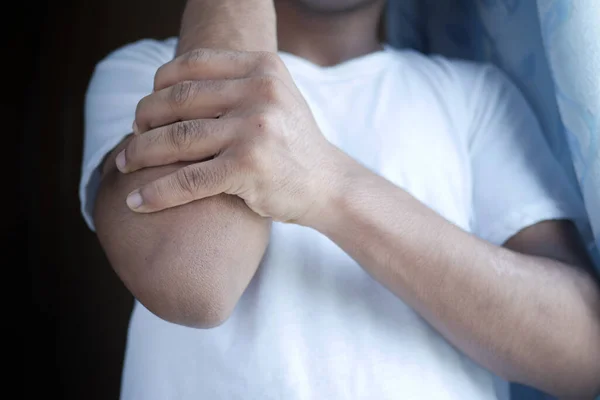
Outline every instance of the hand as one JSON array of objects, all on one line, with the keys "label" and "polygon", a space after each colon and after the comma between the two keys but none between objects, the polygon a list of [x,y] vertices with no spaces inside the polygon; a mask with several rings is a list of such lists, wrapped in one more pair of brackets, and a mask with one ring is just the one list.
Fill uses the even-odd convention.
[{"label": "hand", "polygon": [[136,212],[153,212],[223,193],[240,196],[251,209],[260,215],[274,220],[304,224],[319,214],[327,202],[334,183],[339,180],[340,163],[347,157],[323,137],[310,110],[279,57],[274,53],[197,50],[180,57],[160,68],[155,77],[155,91],[138,103],[134,125],[135,136],[115,160],[121,172],[131,172],[142,168],[170,164],[180,161],[199,161],[131,192],[126,203]]}]

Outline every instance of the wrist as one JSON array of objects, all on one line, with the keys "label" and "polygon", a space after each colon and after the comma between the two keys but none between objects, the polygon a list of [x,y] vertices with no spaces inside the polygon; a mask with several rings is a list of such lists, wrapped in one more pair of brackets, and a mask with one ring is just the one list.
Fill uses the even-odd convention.
[{"label": "wrist", "polygon": [[333,146],[332,156],[328,160],[328,166],[322,169],[324,172],[320,180],[320,186],[315,197],[315,201],[310,209],[299,224],[312,228],[324,234],[335,227],[343,218],[342,214],[345,208],[345,204],[351,195],[352,188],[356,183],[360,176],[370,172],[366,168],[339,149]]}]

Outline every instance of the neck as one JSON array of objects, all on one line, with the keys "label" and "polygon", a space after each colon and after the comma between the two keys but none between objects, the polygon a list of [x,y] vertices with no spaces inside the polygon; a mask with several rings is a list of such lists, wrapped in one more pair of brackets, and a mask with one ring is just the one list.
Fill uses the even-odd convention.
[{"label": "neck", "polygon": [[278,38],[279,50],[288,52],[322,66],[331,66],[381,49],[378,29],[384,2],[379,1],[373,1],[362,8],[345,12],[317,12],[301,6],[295,1],[281,0],[276,2]]}]

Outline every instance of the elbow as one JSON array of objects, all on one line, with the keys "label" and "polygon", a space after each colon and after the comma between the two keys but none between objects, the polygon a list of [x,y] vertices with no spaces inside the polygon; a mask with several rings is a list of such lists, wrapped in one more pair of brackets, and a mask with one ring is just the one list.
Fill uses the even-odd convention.
[{"label": "elbow", "polygon": [[216,302],[201,306],[187,307],[184,301],[166,307],[161,302],[154,299],[142,299],[138,298],[141,304],[158,317],[167,322],[192,328],[201,329],[210,329],[218,327],[224,323],[228,319],[232,312],[221,304]]},{"label": "elbow", "polygon": [[150,283],[146,282],[138,282],[129,289],[141,304],[156,316],[168,322],[184,326],[201,329],[208,329],[217,327],[223,324],[231,315],[236,303],[224,293],[213,290],[190,290],[187,282],[175,280],[171,278],[169,282],[159,281]]},{"label": "elbow", "polygon": [[136,297],[140,303],[155,315],[165,321],[175,324],[198,329],[208,329],[215,328],[223,324],[231,315],[234,307],[229,304],[221,298],[223,296],[214,296],[179,293],[167,289],[168,293],[159,293],[165,288],[160,288],[152,291],[156,293],[149,295],[141,294]]},{"label": "elbow", "polygon": [[592,400],[600,396],[600,351],[600,345],[595,349],[589,348],[586,354],[581,354],[573,357],[571,362],[563,364],[562,372],[558,371],[548,377],[546,388],[540,387],[549,394],[559,399],[587,399]]},{"label": "elbow", "polygon": [[[588,360],[591,362],[582,362],[580,363],[572,369],[573,379],[573,384],[566,393],[554,393],[555,397],[562,399],[589,399],[591,400],[600,397],[600,356],[594,360]],[[591,353],[598,353],[596,350]]]},{"label": "elbow", "polygon": [[600,319],[594,319],[591,322],[591,332],[587,335],[583,335],[579,341],[579,345],[571,347],[571,351],[564,355],[562,359],[566,361],[562,369],[562,373],[557,373],[553,382],[562,382],[562,386],[563,390],[559,390],[549,393],[560,399],[600,399]]},{"label": "elbow", "polygon": [[227,285],[221,275],[201,272],[217,270],[203,265],[181,265],[174,262],[164,263],[150,263],[136,270],[146,272],[137,274],[134,278],[124,282],[136,299],[146,308],[158,317],[168,322],[184,326],[201,329],[208,329],[220,326],[230,317],[241,294]]},{"label": "elbow", "polygon": [[581,334],[582,327],[578,326],[580,333],[567,336],[560,335],[552,344],[537,342],[536,352],[541,350],[544,357],[533,356],[521,359],[522,363],[511,363],[512,367],[495,368],[494,372],[505,380],[530,386],[542,391],[558,399],[570,399],[593,400],[600,396],[600,327],[594,320],[592,330]]},{"label": "elbow", "polygon": [[[133,189],[150,180],[162,176],[176,166],[139,171],[132,174],[120,174],[114,167],[103,178],[95,204],[94,213],[98,238],[112,267],[135,298],[151,312],[168,322],[196,328],[213,328],[225,322],[233,312],[236,304],[256,270],[265,248],[261,246],[268,236],[268,230],[264,220],[247,208],[241,199],[233,196],[216,196],[205,201],[150,214],[137,214],[128,209],[123,199]],[[247,232],[256,232],[252,237]]]},{"label": "elbow", "polygon": [[582,378],[580,377],[575,377],[571,383],[566,386],[569,386],[561,390],[547,390],[548,394],[558,399],[570,399],[593,400],[600,397],[600,375],[595,375]]}]

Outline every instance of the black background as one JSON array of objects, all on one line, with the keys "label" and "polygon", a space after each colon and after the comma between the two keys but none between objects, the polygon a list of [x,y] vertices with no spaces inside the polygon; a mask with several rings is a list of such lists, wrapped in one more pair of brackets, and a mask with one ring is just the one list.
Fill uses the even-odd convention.
[{"label": "black background", "polygon": [[[15,347],[9,341],[9,351],[17,356],[15,372],[23,381],[15,398],[51,397],[61,399],[117,399],[128,320],[133,301],[108,264],[94,234],[86,226],[79,212],[78,185],[82,153],[84,93],[95,64],[113,50],[129,42],[148,37],[161,38],[177,35],[183,0],[56,0],[51,2],[23,2],[3,11],[3,27],[7,41],[2,62],[3,88],[4,154],[2,197],[10,202],[4,202],[4,244],[8,244],[5,260],[5,293],[11,297],[5,304],[7,314],[5,329],[16,335]],[[8,273],[22,271],[23,260],[27,260],[31,307],[23,311],[14,306],[22,296],[12,286]]]}]

